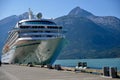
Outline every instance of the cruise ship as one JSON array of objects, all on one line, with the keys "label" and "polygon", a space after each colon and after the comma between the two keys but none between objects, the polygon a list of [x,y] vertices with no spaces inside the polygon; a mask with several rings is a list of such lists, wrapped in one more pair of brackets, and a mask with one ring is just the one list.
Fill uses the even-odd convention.
[{"label": "cruise ship", "polygon": [[[63,47],[64,41],[65,35],[64,37],[64,32],[65,32],[62,26],[57,25],[53,20],[47,19],[40,19],[42,18],[32,19],[32,17],[33,15],[31,10],[29,10],[29,19],[22,20],[18,22],[17,23],[15,27],[10,31],[9,30],[9,35],[7,41],[6,41],[2,51],[3,52],[2,59],[2,63],[14,64],[18,63],[19,64],[27,64],[29,63],[41,65],[53,64],[57,57],[60,53],[60,52]],[[41,15],[38,15],[38,17],[41,17]]]}]

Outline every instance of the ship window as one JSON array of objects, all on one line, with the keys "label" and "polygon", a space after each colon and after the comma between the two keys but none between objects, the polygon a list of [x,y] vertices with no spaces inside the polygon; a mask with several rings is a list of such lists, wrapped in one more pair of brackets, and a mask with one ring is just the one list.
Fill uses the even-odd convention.
[{"label": "ship window", "polygon": [[52,35],[47,35],[47,37],[52,37]]},{"label": "ship window", "polygon": [[47,24],[52,25],[57,25],[53,22],[49,21],[42,20],[44,21],[28,21],[20,23],[23,25],[34,24],[45,24],[43,25]]},{"label": "ship window", "polygon": [[31,26],[21,26],[19,27],[24,29],[25,28],[29,28]]},{"label": "ship window", "polygon": [[62,27],[52,26],[48,26],[48,28],[49,28],[52,29],[50,28],[55,29],[62,29]]},{"label": "ship window", "polygon": [[46,28],[43,26],[32,26],[32,28]]},{"label": "ship window", "polygon": [[62,29],[62,27],[59,27],[59,29]]},{"label": "ship window", "polygon": [[52,31],[46,31],[44,32],[50,33]]},{"label": "ship window", "polygon": [[34,31],[32,32],[37,33],[39,31]]}]

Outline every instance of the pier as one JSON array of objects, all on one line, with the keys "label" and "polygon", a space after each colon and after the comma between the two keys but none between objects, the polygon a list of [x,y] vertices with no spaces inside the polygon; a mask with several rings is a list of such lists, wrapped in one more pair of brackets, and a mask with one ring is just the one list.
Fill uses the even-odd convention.
[{"label": "pier", "polygon": [[64,68],[64,70],[59,70],[44,68],[40,68],[39,66],[35,67],[20,66],[18,65],[2,65],[2,67],[0,67],[0,80],[120,80],[117,78],[113,78],[105,77],[101,75],[91,74],[90,73],[78,72],[72,71],[72,69],[68,68]]}]

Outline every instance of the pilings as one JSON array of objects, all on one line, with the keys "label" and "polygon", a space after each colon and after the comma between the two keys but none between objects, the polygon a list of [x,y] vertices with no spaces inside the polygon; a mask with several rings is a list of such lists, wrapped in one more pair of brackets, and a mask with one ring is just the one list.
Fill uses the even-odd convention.
[{"label": "pilings", "polygon": [[103,67],[103,75],[109,77],[113,78],[117,78],[118,76],[117,71],[117,67]]}]

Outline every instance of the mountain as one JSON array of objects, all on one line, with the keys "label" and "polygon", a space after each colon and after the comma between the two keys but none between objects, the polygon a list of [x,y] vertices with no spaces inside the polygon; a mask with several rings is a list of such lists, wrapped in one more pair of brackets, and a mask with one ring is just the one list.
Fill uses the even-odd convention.
[{"label": "mountain", "polygon": [[75,7],[77,8],[72,9],[69,13],[68,15],[73,16],[80,16],[78,17],[82,16],[80,17],[86,17],[95,16],[93,14],[85,10],[80,8],[81,7]]},{"label": "mountain", "polygon": [[[77,7],[73,9],[67,14],[67,15],[59,17],[53,20],[58,24],[64,26],[64,30],[65,28],[67,30],[65,42],[65,46],[62,52],[58,58],[59,59],[73,59],[90,58],[116,58],[120,57],[120,20],[119,18],[112,16],[96,16],[93,14],[85,10],[80,8],[81,7]],[[22,19],[27,19],[28,17],[28,13],[26,12],[20,15],[14,15],[1,20],[0,21],[0,34],[1,38],[0,43],[0,50],[2,50],[2,48],[7,37],[8,33],[9,30],[13,28],[13,27],[16,23],[18,21]]]},{"label": "mountain", "polygon": [[82,9],[78,7],[76,7],[68,13],[68,15],[60,17],[55,19],[55,22],[60,25],[62,25],[69,31],[66,34],[67,43],[65,48],[62,53],[59,57],[59,59],[63,58],[66,59],[73,58],[71,59],[77,58],[75,59],[82,58],[113,58],[120,57],[120,38],[117,36],[120,36],[120,19],[117,18],[113,16],[96,16],[89,12]]},{"label": "mountain", "polygon": [[89,17],[90,21],[91,20],[102,27],[109,30],[110,31],[115,31],[116,33],[116,31],[120,32],[120,19],[117,18],[113,16],[102,16],[104,17],[96,16],[92,16],[94,17]]}]

